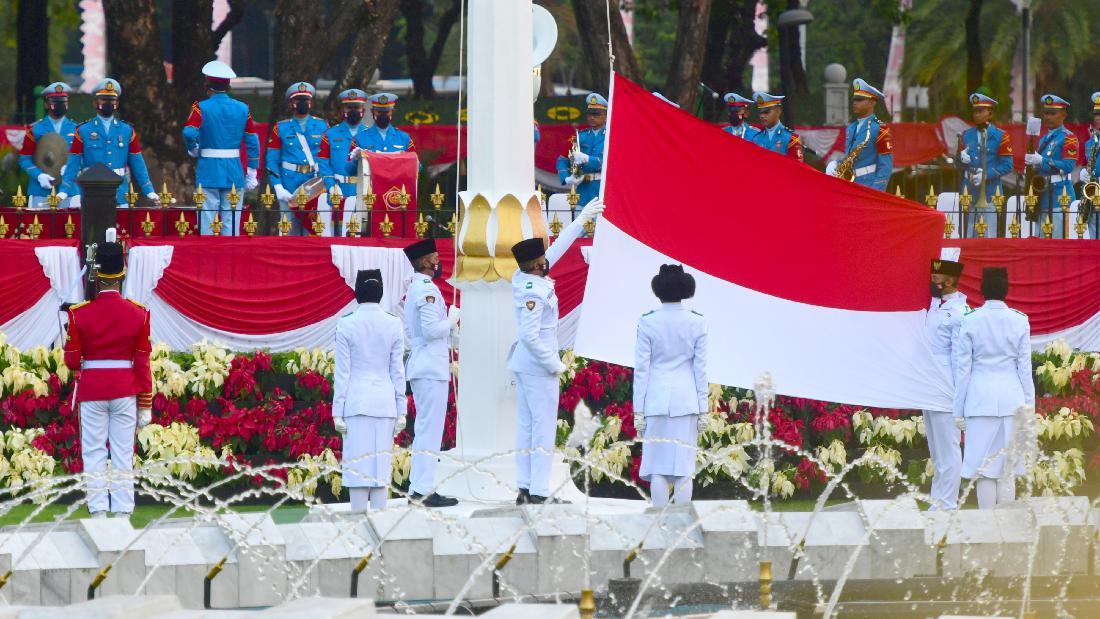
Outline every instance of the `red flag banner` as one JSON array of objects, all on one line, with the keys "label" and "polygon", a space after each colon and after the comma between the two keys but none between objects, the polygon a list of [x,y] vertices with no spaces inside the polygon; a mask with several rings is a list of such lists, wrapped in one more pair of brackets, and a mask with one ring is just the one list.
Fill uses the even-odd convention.
[{"label": "red flag banner", "polygon": [[[369,236],[376,237],[383,236],[381,227],[387,215],[393,226],[389,236],[400,237],[415,237],[414,224],[417,220],[417,181],[419,169],[419,161],[415,152],[390,153],[365,151],[371,189],[375,196],[370,225]],[[408,200],[408,205],[402,205],[403,194]]]},{"label": "red flag banner", "polygon": [[[617,74],[613,83],[603,181],[607,209],[596,231],[576,347],[578,354],[632,366],[637,317],[660,304],[650,291],[650,280],[661,263],[682,263],[697,278],[697,296],[687,304],[707,316],[710,337],[708,365],[711,382],[748,388],[763,371],[771,372],[781,393],[838,402],[950,410],[950,385],[946,372],[934,362],[923,338],[924,309],[928,307],[929,262],[940,253],[944,216],[919,204],[825,175],[817,170],[738,139],[663,102]],[[652,184],[653,161],[657,156],[676,158],[677,183]],[[676,127],[677,131],[654,131],[653,127]]]}]

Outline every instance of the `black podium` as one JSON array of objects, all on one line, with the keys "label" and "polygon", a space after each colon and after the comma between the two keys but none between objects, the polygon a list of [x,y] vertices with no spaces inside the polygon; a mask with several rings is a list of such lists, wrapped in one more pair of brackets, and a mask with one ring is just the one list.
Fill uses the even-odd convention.
[{"label": "black podium", "polygon": [[[81,190],[81,240],[82,256],[87,257],[89,247],[94,244],[102,245],[105,241],[105,230],[117,226],[117,204],[116,200],[117,188],[124,181],[121,177],[101,162],[81,171],[76,181]],[[90,267],[85,279],[85,298],[90,299],[95,296],[94,283]]]}]

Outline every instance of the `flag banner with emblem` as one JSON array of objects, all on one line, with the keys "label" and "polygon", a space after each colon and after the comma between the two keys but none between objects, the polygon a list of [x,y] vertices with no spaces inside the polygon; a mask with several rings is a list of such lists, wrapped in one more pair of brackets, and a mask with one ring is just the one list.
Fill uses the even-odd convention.
[{"label": "flag banner with emblem", "polygon": [[[386,236],[380,227],[388,216],[393,226],[388,236],[409,238],[415,236],[414,224],[417,220],[417,183],[419,164],[418,155],[414,152],[387,153],[364,151],[366,157],[361,166],[361,174],[369,172],[371,190],[376,196],[371,212],[370,230],[363,230],[365,236],[378,237]],[[404,208],[400,204],[402,197],[402,188],[407,195],[408,203]]]},{"label": "flag banner with emblem", "polygon": [[[682,263],[697,281],[696,297],[684,303],[706,317],[708,329],[708,370],[710,382],[748,388],[763,372],[770,372],[781,394],[829,401],[876,406],[951,410],[950,378],[935,364],[923,335],[931,259],[939,256],[945,217],[922,205],[825,175],[815,169],[733,137],[696,118],[662,102],[637,85],[617,75],[613,82],[603,185],[607,208],[597,228],[575,350],[581,356],[632,366],[638,316],[659,306],[649,284],[661,263]],[[677,181],[652,185],[654,157],[676,159]],[[654,131],[653,127],[676,127],[676,131]]]}]

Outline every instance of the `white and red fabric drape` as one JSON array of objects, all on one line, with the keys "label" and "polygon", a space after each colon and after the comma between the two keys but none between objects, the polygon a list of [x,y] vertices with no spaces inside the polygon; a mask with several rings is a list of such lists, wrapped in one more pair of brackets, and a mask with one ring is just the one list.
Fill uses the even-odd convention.
[{"label": "white and red fabric drape", "polygon": [[78,282],[81,265],[75,242],[67,241],[32,243],[21,241],[0,241],[0,332],[7,343],[23,350],[39,345],[50,346],[59,341],[61,319],[60,306],[63,301],[79,301],[84,296]]}]

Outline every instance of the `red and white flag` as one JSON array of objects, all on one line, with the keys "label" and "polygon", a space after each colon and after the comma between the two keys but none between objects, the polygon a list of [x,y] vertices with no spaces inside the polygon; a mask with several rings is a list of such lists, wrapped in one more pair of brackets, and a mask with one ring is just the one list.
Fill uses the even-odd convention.
[{"label": "red and white flag", "polygon": [[950,410],[951,390],[948,374],[934,362],[923,335],[924,314],[929,302],[929,262],[940,253],[944,216],[921,205],[835,178],[741,140],[662,102],[637,85],[617,75],[613,81],[602,190],[608,206],[597,228],[575,350],[580,355],[629,366],[633,364],[637,320],[642,313],[659,306],[649,284],[661,263],[681,263],[696,277],[697,295],[684,303],[706,317],[708,328],[708,374],[711,382],[748,388],[764,372],[771,372],[781,394],[843,403]]}]

